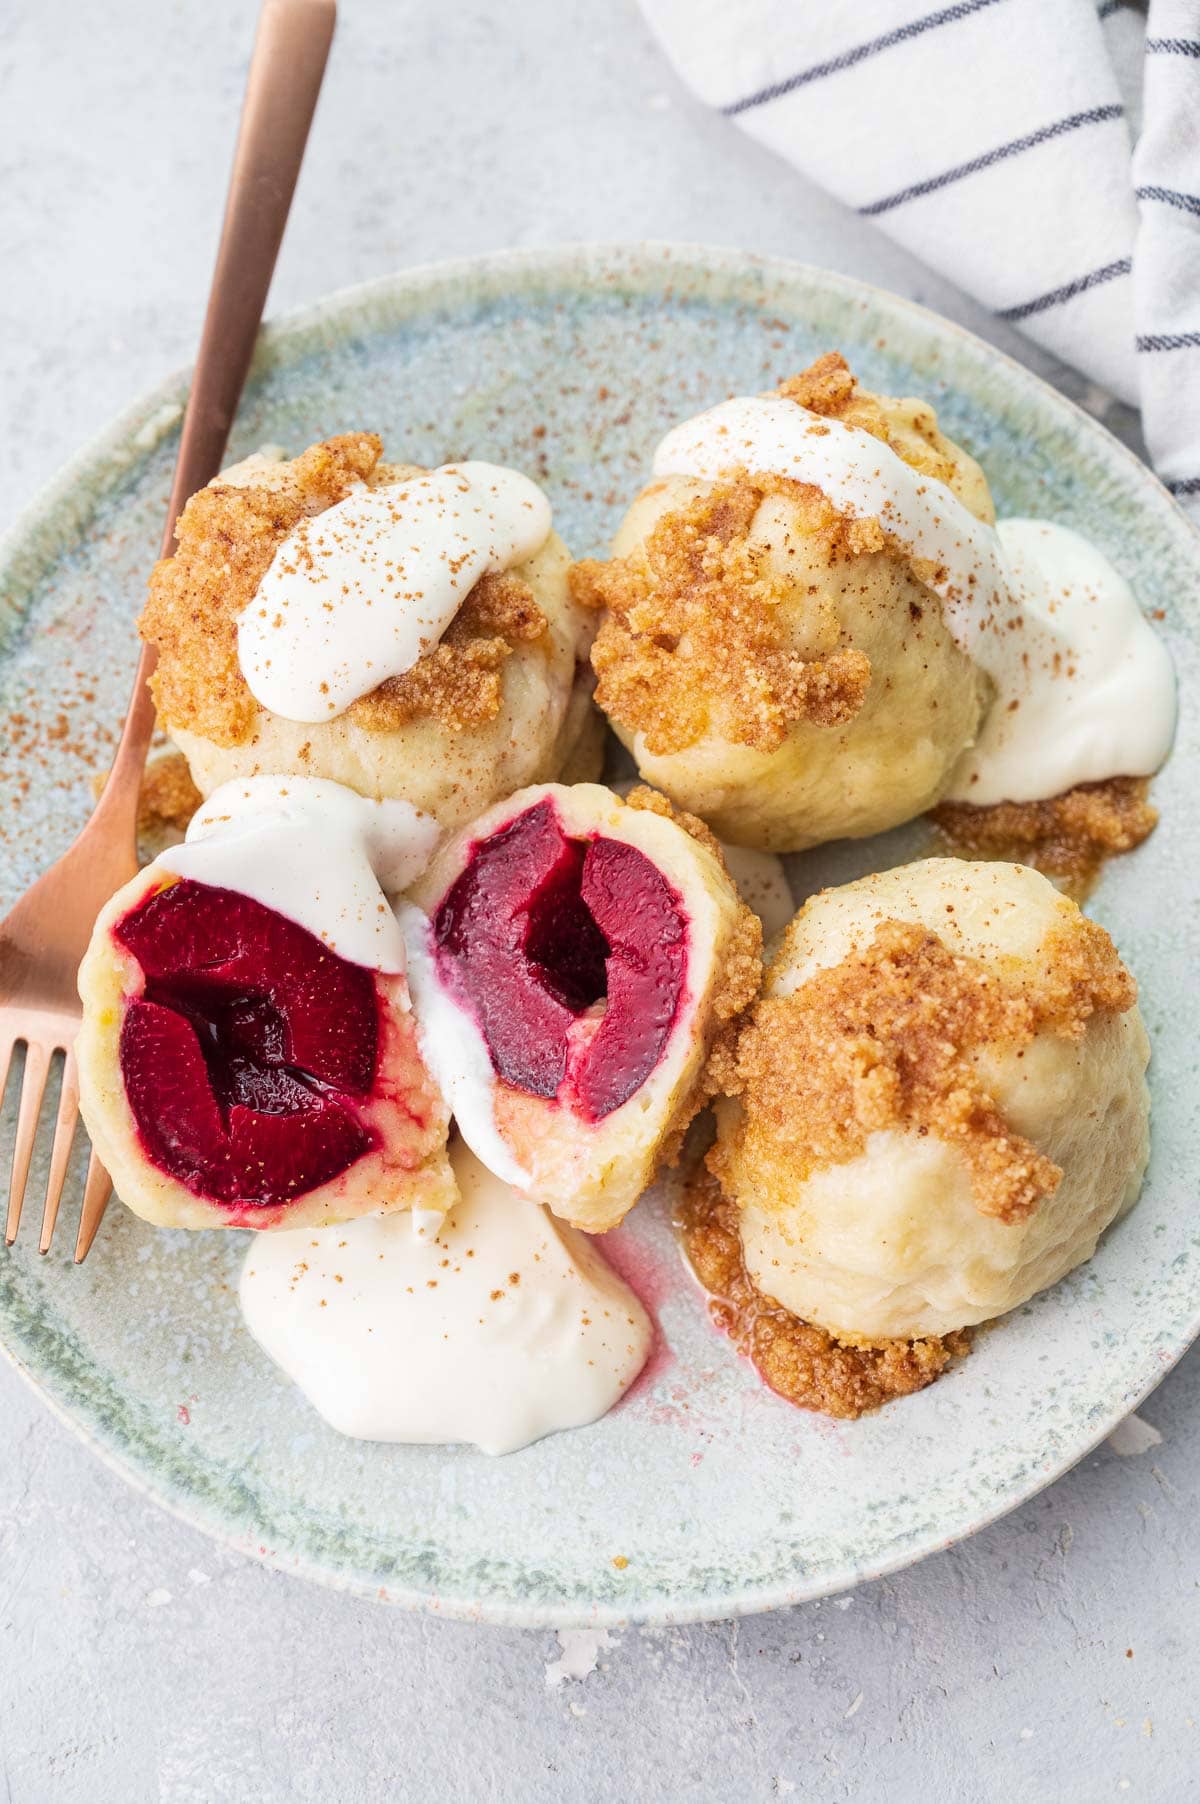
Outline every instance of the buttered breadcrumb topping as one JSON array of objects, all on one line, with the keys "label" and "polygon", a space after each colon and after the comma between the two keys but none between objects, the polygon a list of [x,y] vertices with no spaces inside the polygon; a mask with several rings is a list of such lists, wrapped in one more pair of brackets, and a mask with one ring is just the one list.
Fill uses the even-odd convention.
[{"label": "buttered breadcrumb topping", "polygon": [[869,1134],[900,1125],[933,1134],[958,1150],[966,1165],[978,1210],[1007,1223],[1023,1219],[1061,1183],[1062,1170],[1010,1127],[981,1081],[972,1054],[995,1048],[1022,1049],[1041,1031],[1077,1040],[1095,1012],[1124,1012],[1136,1001],[1136,987],[1104,928],[1080,914],[1045,940],[1038,972],[1027,968],[1018,983],[1006,981],[976,958],[954,954],[931,932],[917,923],[883,919],[869,942],[832,967],[819,970],[791,994],[760,1000],[731,1053],[714,1066],[714,1078],[725,1093],[745,1099],[733,1147],[717,1144],[708,1159],[718,1179],[728,1178],[736,1152],[783,1162],[793,1183],[822,1167],[846,1162],[864,1152]]},{"label": "buttered breadcrumb topping", "polygon": [[[765,550],[750,543],[750,527],[765,496],[787,492],[801,512],[801,530],[824,542],[829,563],[882,542],[877,523],[843,520],[818,489],[784,479],[739,472],[687,506],[664,516],[634,555],[605,564],[588,560],[573,567],[570,581],[575,601],[606,612],[592,649],[598,706],[621,724],[643,733],[648,750],[656,754],[681,751],[713,731],[736,743],[770,751],[781,745],[791,724],[803,719],[830,726],[848,722],[862,705],[870,675],[869,659],[854,648],[840,647],[809,659],[790,649],[779,611],[793,584],[768,568]],[[822,629],[837,647],[838,627],[831,605],[822,601]]]},{"label": "buttered breadcrumb topping", "polygon": [[725,1199],[712,1175],[700,1171],[686,1189],[678,1224],[687,1257],[702,1287],[710,1293],[710,1314],[773,1390],[795,1404],[841,1418],[852,1419],[896,1397],[911,1394],[937,1379],[953,1358],[965,1355],[971,1347],[966,1331],[909,1341],[896,1339],[871,1345],[843,1343],[822,1329],[802,1320],[756,1288],[747,1270],[738,1230],[736,1206]]},{"label": "buttered breadcrumb topping", "polygon": [[[782,605],[795,598],[795,582],[771,569],[767,549],[751,539],[756,514],[769,495],[786,496],[815,567],[832,568],[862,555],[882,552],[911,565],[911,559],[877,519],[846,517],[815,485],[735,468],[705,494],[662,516],[637,551],[606,563],[587,559],[574,567],[570,580],[575,601],[605,613],[593,649],[598,704],[619,724],[641,734],[651,755],[682,752],[709,734],[768,753],[778,748],[798,721],[831,727],[847,724],[861,708],[872,676],[869,658],[846,640],[829,597],[809,594],[805,633],[814,655],[801,655],[790,641]],[[869,432],[911,466],[955,489],[960,486],[958,466],[947,452],[932,409],[918,402],[894,403],[885,411],[876,397],[861,390],[842,356],[830,352],[776,391],[812,413]]]},{"label": "buttered breadcrumb topping", "polygon": [[[159,663],[151,683],[158,712],[170,728],[185,728],[225,748],[251,739],[259,708],[243,677],[238,658],[237,619],[254,598],[280,544],[303,518],[320,513],[349,496],[357,483],[377,487],[396,479],[396,467],[381,463],[382,443],[376,434],[352,432],[313,446],[289,463],[265,465],[263,484],[214,482],[191,497],[179,519],[175,554],[155,565],[140,623],[142,638],[158,647]],[[386,732],[422,715],[455,731],[485,723],[501,709],[501,667],[518,645],[539,639],[548,626],[528,586],[511,576],[487,575],[472,589],[443,638],[408,671],[351,704],[347,714],[368,731]]]},{"label": "buttered breadcrumb topping", "polygon": [[960,856],[1022,862],[1052,877],[1065,880],[1063,887],[1078,900],[1087,894],[1107,857],[1130,851],[1145,840],[1157,824],[1158,812],[1148,801],[1149,779],[1117,776],[1102,782],[1079,785],[1056,797],[1038,801],[977,806],[965,803],[941,803],[930,816],[952,851]]}]

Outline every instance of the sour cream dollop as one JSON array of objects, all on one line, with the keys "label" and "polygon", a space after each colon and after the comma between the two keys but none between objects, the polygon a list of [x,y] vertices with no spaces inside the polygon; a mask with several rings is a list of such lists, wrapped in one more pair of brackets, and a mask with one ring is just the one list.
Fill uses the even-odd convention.
[{"label": "sour cream dollop", "polygon": [[993,526],[975,517],[945,484],[912,467],[872,433],[825,418],[781,396],[734,397],[671,430],[657,448],[654,473],[714,480],[736,467],[816,485],[845,515],[876,519],[912,559],[918,576],[941,598],[946,626],[960,649],[991,677],[995,692],[976,744],[959,763],[949,797],[979,804],[1046,799],[1084,782],[1154,774],[1169,753],[1176,719],[1176,685],[1169,655],[1143,616],[1129,587],[1099,551],[1068,528],[1024,519]]},{"label": "sour cream dollop", "polygon": [[342,959],[393,975],[405,971],[405,941],[388,899],[409,886],[425,867],[439,836],[438,823],[404,800],[371,801],[328,779],[264,776],[233,780],[215,790],[191,820],[184,843],[161,854],[156,865],[181,877],[247,895],[324,940]]},{"label": "sour cream dollop", "polygon": [[258,1235],[247,1254],[240,1282],[240,1303],[249,1331],[334,1429],[359,1439],[407,1443],[468,1443],[493,1456],[514,1451],[550,1433],[596,1421],[622,1396],[645,1362],[653,1333],[642,1305],[585,1236],[512,1192],[460,1143],[450,1155],[462,1197],[434,1238],[415,1239],[404,1216],[370,1216],[341,1226]]},{"label": "sour cream dollop", "polygon": [[1006,801],[1031,801],[1114,776],[1152,776],[1170,752],[1177,712],[1175,675],[1168,650],[1145,618],[1128,583],[1095,546],[1062,524],[1014,518],[997,527],[1012,590],[1019,604],[1021,628],[1007,639],[1003,663],[992,672],[998,690],[975,743],[957,764],[948,798],[983,805]]},{"label": "sour cream dollop", "polygon": [[468,593],[485,573],[503,571],[530,558],[544,543],[552,527],[550,503],[536,484],[516,471],[484,462],[463,462],[372,488],[360,485],[341,502],[300,522],[279,545],[251,603],[238,618],[238,657],[244,678],[259,705],[286,719],[313,723],[330,720],[389,678],[403,674],[440,640]]}]

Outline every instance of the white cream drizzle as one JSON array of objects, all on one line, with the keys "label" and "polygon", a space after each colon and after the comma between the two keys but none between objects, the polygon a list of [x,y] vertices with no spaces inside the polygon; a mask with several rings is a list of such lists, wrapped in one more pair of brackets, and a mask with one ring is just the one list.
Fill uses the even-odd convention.
[{"label": "white cream drizzle", "polygon": [[527,1189],[532,1181],[529,1173],[518,1163],[496,1125],[494,1109],[497,1079],[486,1041],[474,1014],[460,1005],[438,974],[430,920],[417,905],[404,900],[396,905],[396,918],[405,941],[408,979],[422,1059],[442,1094],[465,1143],[492,1173],[516,1190]]},{"label": "white cream drizzle", "polygon": [[1018,520],[996,529],[975,517],[945,484],[913,468],[873,434],[815,414],[782,396],[733,398],[672,429],[653,458],[655,475],[686,475],[711,480],[736,467],[816,485],[845,515],[876,518],[913,560],[918,576],[942,598],[945,623],[958,646],[991,677],[996,691],[976,747],[961,761],[951,795],[979,803],[1044,799],[1083,781],[1153,773],[1168,754],[1175,723],[1175,682],[1168,655],[1141,614],[1128,587],[1100,553],[1067,529]]},{"label": "white cream drizzle", "polygon": [[248,1330],[332,1427],[344,1434],[374,1441],[473,1444],[489,1455],[509,1453],[550,1433],[591,1423],[614,1405],[645,1363],[653,1332],[643,1307],[585,1236],[515,1194],[459,1144],[450,1154],[462,1197],[434,1239],[415,1240],[403,1215],[369,1216],[344,1225],[256,1235],[243,1263],[239,1298]]},{"label": "white cream drizzle", "polygon": [[1068,528],[1052,523],[1014,518],[998,528],[1023,626],[1008,638],[1002,669],[992,671],[998,691],[974,746],[959,760],[948,797],[980,805],[1037,800],[1114,776],[1149,776],[1161,767],[1169,752],[1176,720],[1176,683],[1170,655],[1143,615],[1129,585],[1098,549]]},{"label": "white cream drizzle", "polygon": [[372,489],[360,484],[341,502],[300,522],[279,545],[253,600],[238,618],[238,654],[243,676],[259,705],[286,719],[313,723],[332,719],[388,678],[405,673],[436,644],[479,577],[524,562],[543,545],[551,529],[551,509],[543,491],[518,472],[482,461],[449,465]]},{"label": "white cream drizzle", "polygon": [[405,801],[371,801],[332,781],[315,778],[260,776],[234,780],[217,789],[191,820],[185,842],[162,853],[155,864],[179,876],[245,894],[319,936],[342,958],[381,972],[398,973],[405,971],[405,940],[387,898],[409,886],[425,867],[440,834],[437,823]]}]

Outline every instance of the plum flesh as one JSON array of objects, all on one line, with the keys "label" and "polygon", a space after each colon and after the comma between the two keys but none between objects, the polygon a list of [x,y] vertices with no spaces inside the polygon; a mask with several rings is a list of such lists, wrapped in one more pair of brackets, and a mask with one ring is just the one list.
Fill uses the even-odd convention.
[{"label": "plum flesh", "polygon": [[198,1195],[251,1208],[285,1203],[336,1178],[376,1143],[362,1119],[361,1106],[371,1096],[379,1061],[379,1004],[373,972],[338,957],[318,937],[243,894],[185,879],[155,893],[117,923],[113,938],[137,961],[145,979],[141,994],[129,1002],[120,1031],[119,1054],[125,1091],[144,1150],[153,1162]]},{"label": "plum flesh", "polygon": [[[469,862],[435,911],[433,930],[441,976],[479,1022],[494,1069],[503,1081],[528,1094],[565,1101],[588,1120],[601,1120],[630,1098],[656,1068],[677,1016],[686,978],[687,926],[682,899],[647,856],[626,842],[602,836],[574,839],[565,833],[553,803],[547,798],[473,848]],[[595,1032],[581,1035],[572,1031],[584,1016],[596,1021]]]}]

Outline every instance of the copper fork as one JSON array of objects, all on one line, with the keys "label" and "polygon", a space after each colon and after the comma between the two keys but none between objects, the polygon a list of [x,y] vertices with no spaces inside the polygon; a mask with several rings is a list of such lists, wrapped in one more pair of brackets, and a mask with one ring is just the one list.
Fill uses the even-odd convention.
[{"label": "copper fork", "polygon": [[[5,1086],[17,1046],[25,1048],[5,1231],[8,1246],[16,1239],[51,1065],[60,1056],[62,1071],[39,1245],[45,1254],[53,1236],[78,1119],[78,1085],[74,1045],[81,1017],[76,974],[99,910],[137,870],[136,827],[139,788],[156,716],[148,684],[154,665],[153,647],[141,651],[130,705],[109,778],[91,818],[69,850],[23,895],[0,925],[0,1093]],[[335,0],[264,0],[253,50],[218,253],[180,443],[160,556],[173,549],[176,520],[188,497],[217,474],[252,354],[326,64],[335,21]],[[111,1192],[109,1177],[93,1151],[90,1160],[74,1256],[78,1264],[91,1248]]]}]

